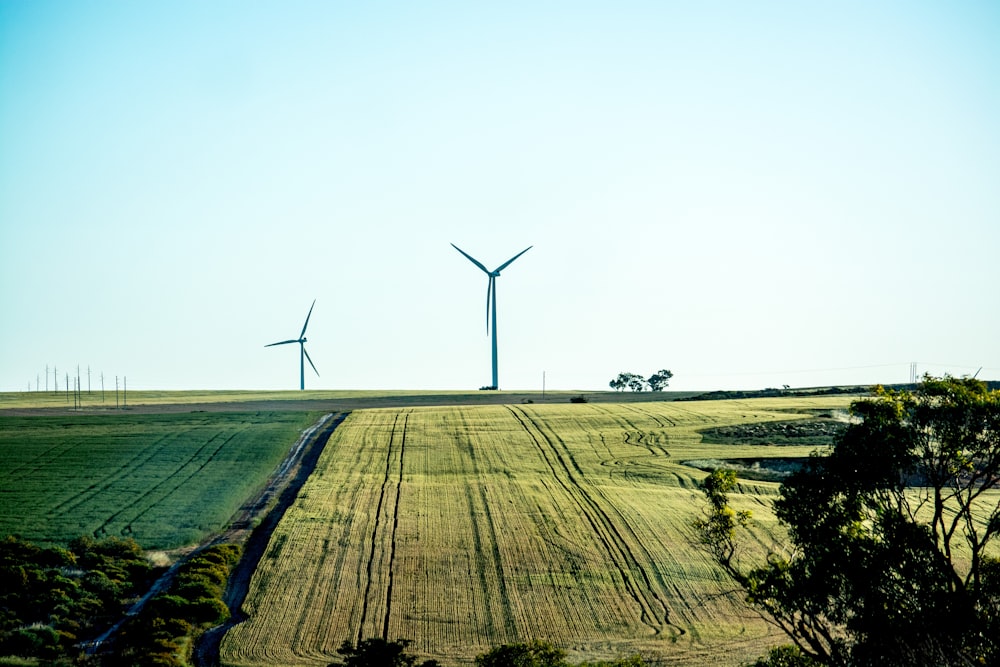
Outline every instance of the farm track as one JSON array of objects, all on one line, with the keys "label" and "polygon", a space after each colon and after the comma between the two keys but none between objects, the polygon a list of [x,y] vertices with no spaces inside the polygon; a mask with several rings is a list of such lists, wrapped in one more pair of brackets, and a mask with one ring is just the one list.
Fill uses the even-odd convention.
[{"label": "farm track", "polygon": [[[196,645],[193,657],[195,666],[204,667],[219,664],[219,647],[222,637],[228,629],[246,618],[241,608],[247,594],[251,578],[266,551],[273,532],[286,511],[295,501],[302,486],[312,473],[329,437],[347,415],[342,413],[326,415],[296,443],[267,487],[244,505],[228,530],[211,538],[203,546],[230,543],[243,544],[242,558],[231,573],[223,599],[231,610],[231,618],[223,625],[211,629],[203,634]],[[252,527],[259,520],[259,525]]]}]

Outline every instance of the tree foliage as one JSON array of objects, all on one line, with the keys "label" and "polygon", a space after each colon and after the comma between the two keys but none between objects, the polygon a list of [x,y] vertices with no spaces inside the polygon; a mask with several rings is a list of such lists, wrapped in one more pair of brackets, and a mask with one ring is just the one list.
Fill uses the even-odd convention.
[{"label": "tree foliage", "polygon": [[123,611],[126,598],[134,594],[150,581],[151,566],[134,540],[110,538],[102,540],[83,538],[71,542],[67,548],[38,546],[11,535],[0,541],[0,656],[18,656],[53,661],[70,659],[78,653],[77,645],[82,641],[92,638]]},{"label": "tree foliage", "polygon": [[[394,641],[389,641],[383,638],[370,638],[359,641],[357,645],[345,640],[337,650],[338,654],[344,656],[344,667],[413,667],[416,663],[417,657],[405,651],[413,641],[408,639],[398,639]],[[437,661],[430,660],[420,663],[422,667],[437,667]],[[331,663],[329,667],[340,667],[335,663]]]},{"label": "tree foliage", "polygon": [[566,652],[547,642],[535,640],[531,642],[507,644],[496,647],[487,652],[476,657],[476,667],[569,667],[566,658]]},{"label": "tree foliage", "polygon": [[851,408],[856,420],[826,455],[814,454],[805,466],[783,484],[774,510],[787,529],[793,546],[789,555],[772,554],[766,563],[746,567],[735,557],[737,520],[725,521],[730,510],[727,495],[734,487],[711,475],[702,486],[709,503],[708,518],[696,522],[703,543],[746,592],[747,600],[786,633],[803,656],[821,665],[945,665],[998,664],[1000,657],[1000,563],[990,554],[1000,530],[1000,394],[971,379],[927,378],[913,391],[890,391],[877,387],[872,397],[854,402]]},{"label": "tree foliage", "polygon": [[655,392],[662,391],[668,384],[673,375],[670,370],[662,369],[652,375],[647,379],[640,374],[628,372],[623,372],[609,382],[609,386],[616,391],[623,391],[627,389],[636,392],[640,392],[647,388]]},{"label": "tree foliage", "polygon": [[673,375],[672,371],[665,369],[661,369],[649,377],[646,382],[650,389],[650,391],[656,392],[661,391],[668,386],[669,382]]}]

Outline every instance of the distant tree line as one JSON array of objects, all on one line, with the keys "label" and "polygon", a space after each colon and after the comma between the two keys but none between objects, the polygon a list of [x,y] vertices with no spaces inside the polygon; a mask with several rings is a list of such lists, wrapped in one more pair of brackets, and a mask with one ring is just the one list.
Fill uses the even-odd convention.
[{"label": "distant tree line", "polygon": [[611,380],[609,386],[616,391],[623,391],[627,389],[636,392],[641,392],[648,388],[651,391],[656,392],[661,391],[668,386],[669,382],[673,375],[671,370],[661,369],[647,378],[635,373],[627,372],[619,373],[617,377]]}]

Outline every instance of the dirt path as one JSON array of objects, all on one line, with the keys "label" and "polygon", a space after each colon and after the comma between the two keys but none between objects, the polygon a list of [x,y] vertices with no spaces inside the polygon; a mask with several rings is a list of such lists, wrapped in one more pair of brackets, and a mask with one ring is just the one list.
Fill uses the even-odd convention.
[{"label": "dirt path", "polygon": [[330,436],[348,413],[327,414],[301,437],[266,489],[256,498],[245,505],[231,529],[215,537],[209,544],[236,543],[243,545],[243,555],[230,577],[224,597],[231,613],[230,621],[204,632],[196,646],[193,657],[194,664],[200,667],[216,666],[220,664],[219,653],[222,638],[230,628],[247,619],[241,608],[247,594],[252,576],[265,552],[274,529],[296,498],[301,488],[312,472]]}]

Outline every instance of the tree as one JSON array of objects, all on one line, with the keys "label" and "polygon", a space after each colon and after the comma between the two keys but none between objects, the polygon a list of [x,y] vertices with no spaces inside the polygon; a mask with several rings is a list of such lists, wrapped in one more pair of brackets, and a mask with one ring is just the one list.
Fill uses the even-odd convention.
[{"label": "tree", "polygon": [[668,386],[669,382],[673,375],[672,371],[664,369],[661,369],[649,377],[646,381],[651,391],[656,392],[661,391]]},{"label": "tree", "polygon": [[724,519],[733,516],[726,494],[736,485],[721,484],[715,473],[702,485],[709,503],[707,517],[695,523],[702,540],[718,562],[745,591],[748,602],[786,633],[802,656],[801,665],[811,660],[820,665],[947,665],[998,664],[1000,660],[1000,561],[993,556],[1000,528],[1000,391],[989,391],[977,380],[926,377],[914,391],[891,391],[876,387],[873,396],[851,405],[858,422],[850,426],[828,454],[816,454],[783,484],[774,511],[787,528],[792,547],[789,556],[770,555],[766,563],[745,567],[739,560],[735,535],[739,522]]}]

